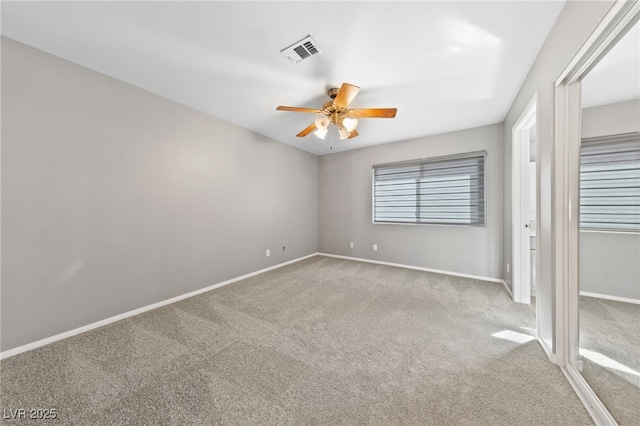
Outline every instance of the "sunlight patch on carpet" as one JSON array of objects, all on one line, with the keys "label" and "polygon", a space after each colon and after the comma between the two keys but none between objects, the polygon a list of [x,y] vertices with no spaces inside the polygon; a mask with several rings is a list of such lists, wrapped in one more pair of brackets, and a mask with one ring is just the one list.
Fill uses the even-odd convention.
[{"label": "sunlight patch on carpet", "polygon": [[580,348],[579,350],[579,354],[584,357],[597,364],[609,369],[616,370],[628,374],[640,377],[640,373],[600,353],[586,349]]},{"label": "sunlight patch on carpet", "polygon": [[534,337],[529,335],[509,330],[504,330],[499,332],[492,334],[492,337],[494,337],[502,339],[507,340],[520,344],[526,343],[530,341],[535,339]]}]

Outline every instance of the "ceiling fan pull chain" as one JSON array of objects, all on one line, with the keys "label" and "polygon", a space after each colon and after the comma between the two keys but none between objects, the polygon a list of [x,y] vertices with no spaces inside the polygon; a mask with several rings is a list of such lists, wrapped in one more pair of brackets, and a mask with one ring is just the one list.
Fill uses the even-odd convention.
[{"label": "ceiling fan pull chain", "polygon": [[333,150],[333,133],[330,129],[330,150]]}]

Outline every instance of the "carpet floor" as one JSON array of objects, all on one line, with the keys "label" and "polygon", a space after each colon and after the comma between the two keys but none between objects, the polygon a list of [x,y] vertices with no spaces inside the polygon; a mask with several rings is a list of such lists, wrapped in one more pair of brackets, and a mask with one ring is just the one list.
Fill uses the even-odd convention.
[{"label": "carpet floor", "polygon": [[640,426],[640,305],[602,299],[580,296],[580,357],[584,365],[582,375],[620,425]]},{"label": "carpet floor", "polygon": [[[303,425],[592,425],[592,420],[558,367],[550,363],[539,344],[530,337],[536,320],[528,306],[513,303],[501,284],[387,266],[316,256],[119,322],[0,361],[0,406],[3,410],[56,408],[57,419],[48,423],[87,425],[150,424]],[[43,424],[42,420],[3,420],[3,424]]]}]

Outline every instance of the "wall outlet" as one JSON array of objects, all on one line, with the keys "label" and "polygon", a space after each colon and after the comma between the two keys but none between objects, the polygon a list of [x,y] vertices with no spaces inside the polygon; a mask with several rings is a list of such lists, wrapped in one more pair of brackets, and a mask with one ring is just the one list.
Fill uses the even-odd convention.
[{"label": "wall outlet", "polygon": [[376,251],[378,250],[378,248],[377,244],[373,244],[373,250]]},{"label": "wall outlet", "polygon": [[350,242],[349,245],[350,243],[350,248],[354,248],[354,242]]},{"label": "wall outlet", "polygon": [[270,249],[267,249],[266,252],[266,256],[269,257],[270,255]]},{"label": "wall outlet", "polygon": [[282,252],[285,252],[286,250],[285,246],[282,247]]},{"label": "wall outlet", "polygon": [[510,263],[507,262],[506,267],[506,272],[509,273],[510,273]]}]

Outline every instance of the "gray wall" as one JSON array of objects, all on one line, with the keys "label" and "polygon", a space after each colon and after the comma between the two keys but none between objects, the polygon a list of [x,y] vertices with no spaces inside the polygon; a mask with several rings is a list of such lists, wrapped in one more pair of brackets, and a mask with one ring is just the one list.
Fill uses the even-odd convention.
[{"label": "gray wall", "polygon": [[[1,350],[9,349],[317,251],[317,157],[3,37],[2,42],[2,230]],[[266,248],[272,249],[272,257],[265,257]]]},{"label": "gray wall", "polygon": [[[579,287],[581,291],[626,298],[640,300],[640,233],[620,233],[581,231],[579,247],[580,253]],[[583,109],[582,114],[582,137],[588,138],[640,131],[640,99]]]},{"label": "gray wall", "polygon": [[605,105],[582,109],[581,137],[587,138],[634,132],[640,131],[640,99]]},{"label": "gray wall", "polygon": [[579,283],[580,291],[588,292],[617,297],[640,300],[640,234],[628,234],[604,232],[590,232],[580,231],[579,256],[580,267],[579,272]]},{"label": "gray wall", "polygon": [[512,283],[512,275],[506,271],[506,262],[512,263],[511,184],[512,128],[537,91],[539,95],[538,135],[539,157],[539,188],[540,192],[538,226],[538,237],[539,246],[538,259],[540,270],[538,278],[538,289],[539,335],[548,347],[555,351],[554,338],[554,296],[555,284],[552,279],[554,267],[552,255],[552,190],[553,186],[552,173],[554,138],[554,81],[607,11],[611,5],[610,1],[592,2],[568,0],[556,21],[505,118],[504,125],[504,174],[505,178],[504,193],[504,225],[503,240],[504,252],[503,275],[508,283]]},{"label": "gray wall", "polygon": [[[319,161],[319,252],[377,260],[493,278],[501,277],[503,149],[503,129],[501,123],[472,129],[322,156]],[[372,165],[382,163],[467,152],[487,150],[487,227],[417,225],[372,224]],[[349,242],[355,242],[355,248],[349,249]],[[374,243],[378,245],[378,251],[371,250]]]}]

